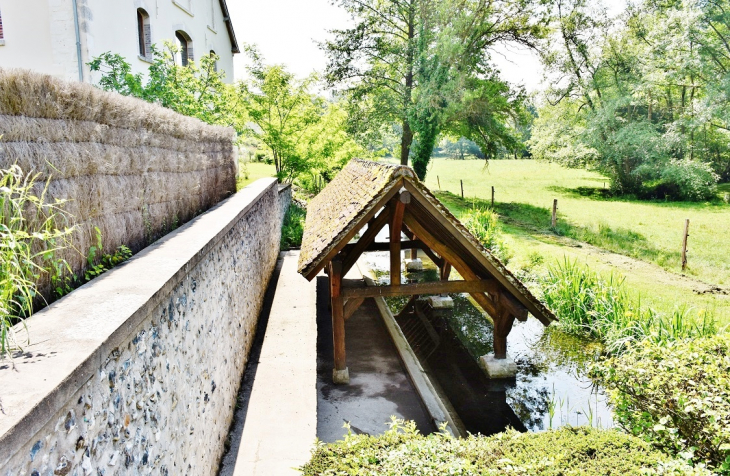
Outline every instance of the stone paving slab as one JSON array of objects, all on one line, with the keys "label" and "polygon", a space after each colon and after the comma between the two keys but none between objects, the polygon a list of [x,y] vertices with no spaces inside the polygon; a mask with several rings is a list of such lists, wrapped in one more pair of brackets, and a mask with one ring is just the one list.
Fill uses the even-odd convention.
[{"label": "stone paving slab", "polygon": [[[391,416],[416,422],[418,429],[425,434],[433,432],[436,428],[411,380],[373,300],[368,298],[346,323],[346,341],[347,359],[350,375],[350,385],[336,385],[332,383],[333,355],[331,313],[328,308],[329,298],[328,277],[320,276],[314,279],[318,281],[318,322],[319,330],[317,359],[318,363],[317,396],[318,400],[317,415],[317,437],[324,442],[333,442],[341,439],[348,433],[343,424],[348,422],[353,433],[376,435],[384,433],[388,428]],[[354,266],[346,278],[355,279],[362,278],[362,273]]]},{"label": "stone paving slab", "polygon": [[230,452],[236,456],[234,466],[224,464],[220,474],[239,476],[300,474],[294,469],[309,461],[316,437],[317,421],[317,396],[316,391],[317,367],[316,280],[309,282],[297,273],[298,252],[282,253],[281,268],[250,395],[240,437],[233,439],[238,448],[232,447]]}]

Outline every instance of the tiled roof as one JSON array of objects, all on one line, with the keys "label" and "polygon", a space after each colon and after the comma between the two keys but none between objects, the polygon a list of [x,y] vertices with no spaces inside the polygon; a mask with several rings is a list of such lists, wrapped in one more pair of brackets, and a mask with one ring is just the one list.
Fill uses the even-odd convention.
[{"label": "tiled roof", "polygon": [[415,174],[410,167],[386,164],[367,160],[353,159],[342,170],[308,205],[305,231],[300,252],[299,273],[306,275],[344,238],[396,183],[400,177],[409,177],[415,180]]}]

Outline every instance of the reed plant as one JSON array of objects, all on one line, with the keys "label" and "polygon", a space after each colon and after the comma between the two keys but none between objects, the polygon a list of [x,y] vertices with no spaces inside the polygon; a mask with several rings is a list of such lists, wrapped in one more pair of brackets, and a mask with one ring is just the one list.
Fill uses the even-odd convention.
[{"label": "reed plant", "polygon": [[608,352],[613,354],[622,352],[629,342],[646,339],[659,344],[683,339],[709,336],[717,334],[716,321],[712,313],[702,309],[698,310],[686,305],[676,306],[671,313],[664,314],[643,305],[640,298],[629,293],[623,277],[613,273],[602,275],[579,263],[566,259],[548,267],[547,274],[542,283],[543,297],[547,305],[559,318],[561,329],[567,333],[586,336],[603,342]]},{"label": "reed plant", "polygon": [[48,203],[46,197],[48,182],[38,182],[38,176],[23,172],[16,164],[0,171],[0,359],[19,347],[20,341],[16,326],[32,314],[35,302],[42,298],[38,291],[38,283],[48,271],[60,267],[55,253],[67,245],[72,231],[64,222],[68,217],[62,208],[63,202],[58,200]]}]

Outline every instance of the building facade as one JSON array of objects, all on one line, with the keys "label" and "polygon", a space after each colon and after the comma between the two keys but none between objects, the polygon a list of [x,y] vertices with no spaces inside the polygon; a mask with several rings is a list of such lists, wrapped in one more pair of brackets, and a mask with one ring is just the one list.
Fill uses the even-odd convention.
[{"label": "building facade", "polygon": [[179,63],[184,64],[213,53],[220,57],[217,66],[224,73],[226,82],[234,82],[233,57],[239,50],[225,0],[0,0],[0,67],[13,67],[30,69],[70,80],[79,80],[92,83],[98,81],[100,74],[91,72],[87,63],[105,52],[121,54],[131,65],[134,73],[146,73],[151,62],[151,45],[161,47],[165,41],[177,42],[181,50],[176,59]]}]

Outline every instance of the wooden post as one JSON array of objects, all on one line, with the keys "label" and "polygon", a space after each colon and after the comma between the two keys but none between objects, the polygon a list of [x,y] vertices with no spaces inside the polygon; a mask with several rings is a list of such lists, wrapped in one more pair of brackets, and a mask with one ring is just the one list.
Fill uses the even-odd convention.
[{"label": "wooden post", "polygon": [[390,225],[390,277],[392,286],[399,286],[401,283],[401,232],[403,225],[403,218],[405,210],[405,205],[410,202],[410,193],[404,190],[398,197],[393,210]]},{"label": "wooden post", "polygon": [[495,193],[495,189],[493,185],[491,188],[491,208],[494,209],[494,203]]},{"label": "wooden post", "polygon": [[681,256],[682,270],[683,272],[686,268],[687,264],[687,248],[689,232],[689,226],[690,220],[686,218],[683,237],[682,252]]},{"label": "wooden post", "polygon": [[460,180],[461,190],[461,198],[464,199],[464,195],[463,180]]},{"label": "wooden post", "polygon": [[437,177],[437,181],[439,190],[441,190],[440,179],[438,175]]},{"label": "wooden post", "polygon": [[507,359],[507,337],[511,330],[515,319],[508,311],[504,310],[495,318],[493,315],[494,327],[493,344],[495,359]]},{"label": "wooden post", "polygon": [[443,281],[448,281],[451,271],[452,268],[450,263],[446,262],[445,262],[443,266],[440,270],[440,280]]},{"label": "wooden post", "polygon": [[344,303],[341,294],[342,272],[342,263],[338,260],[332,260],[329,265],[329,273],[332,315],[334,358],[333,381],[336,384],[345,384],[349,383],[349,373],[346,363],[345,334]]},{"label": "wooden post", "polygon": [[552,211],[552,228],[556,228],[557,222],[557,212],[558,200],[554,199]]}]

